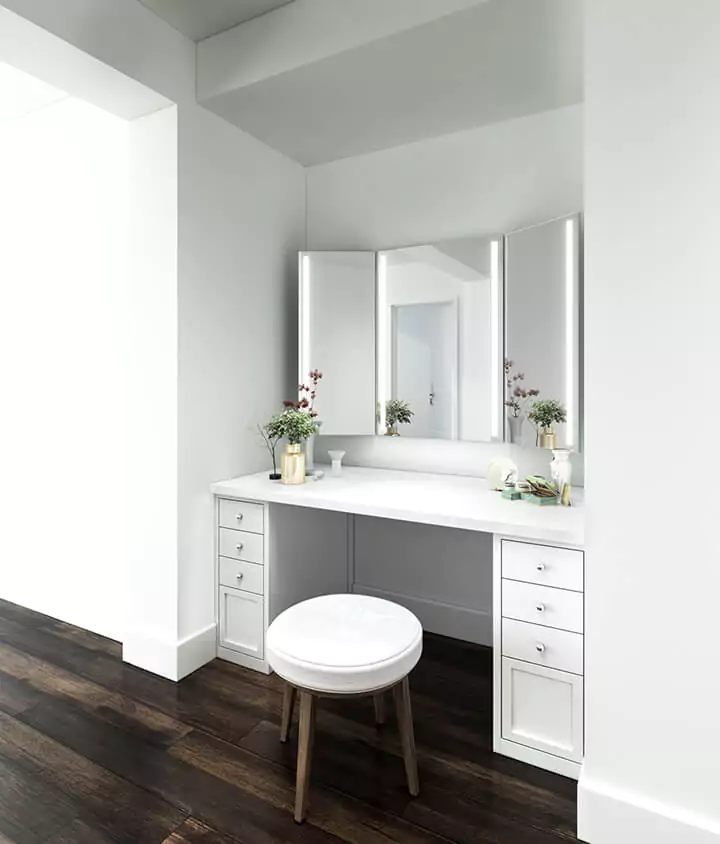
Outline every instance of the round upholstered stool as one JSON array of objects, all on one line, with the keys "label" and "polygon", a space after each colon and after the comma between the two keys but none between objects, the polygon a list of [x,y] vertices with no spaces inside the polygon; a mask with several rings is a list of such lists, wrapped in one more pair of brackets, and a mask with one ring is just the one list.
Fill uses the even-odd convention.
[{"label": "round upholstered stool", "polygon": [[296,789],[295,820],[302,823],[307,811],[316,699],[321,697],[374,696],[376,722],[384,723],[383,693],[392,689],[395,701],[409,791],[413,796],[419,794],[419,787],[408,676],[420,658],[422,650],[422,628],[417,618],[405,608],[386,600],[362,595],[339,594],[322,596],[294,605],[279,615],[268,628],[266,636],[266,656],[273,670],[286,681],[284,695],[280,738],[284,743],[288,738],[296,694],[300,696],[300,713]]}]

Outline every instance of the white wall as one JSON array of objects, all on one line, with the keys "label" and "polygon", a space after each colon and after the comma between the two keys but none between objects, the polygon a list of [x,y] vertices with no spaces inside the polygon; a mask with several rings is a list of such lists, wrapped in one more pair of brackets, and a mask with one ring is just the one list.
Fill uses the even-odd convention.
[{"label": "white wall", "polygon": [[179,513],[180,639],[196,634],[215,622],[213,510],[209,484],[216,479],[267,469],[268,456],[254,427],[280,408],[283,399],[295,394],[297,373],[297,254],[304,244],[305,181],[303,168],[198,106],[179,109],[179,262],[178,285],[179,317]]},{"label": "white wall", "polygon": [[[720,77],[720,5],[714,0],[608,0],[586,4],[586,372],[587,444],[586,757],[580,788],[580,835],[593,844],[627,844],[641,840],[657,844],[708,844],[720,841],[720,680],[718,674],[718,597],[720,590],[717,523],[720,504],[713,450],[704,448],[702,420],[717,418],[720,400],[711,386],[720,353],[718,269],[720,265],[717,206],[720,189],[720,105],[716,82]],[[608,415],[621,419],[622,437],[608,437]],[[634,495],[619,479],[645,488]]]},{"label": "white wall", "polygon": [[124,409],[126,396],[122,281],[125,276],[127,183],[127,124],[83,102],[67,99],[0,128],[0,379],[3,409],[0,415],[0,510],[3,524],[0,533],[0,596],[117,639],[123,630],[123,576],[126,555],[125,460],[127,455]]},{"label": "white wall", "polygon": [[[383,249],[476,235],[493,235],[582,210],[583,202],[583,154],[582,106],[573,106],[307,169],[308,249]],[[547,472],[547,452],[507,445],[362,437],[345,438],[321,437],[318,444],[318,457],[329,447],[347,450],[346,463],[483,476],[489,461],[502,452],[511,454],[523,472]],[[582,459],[576,459],[574,483],[582,483]]]}]

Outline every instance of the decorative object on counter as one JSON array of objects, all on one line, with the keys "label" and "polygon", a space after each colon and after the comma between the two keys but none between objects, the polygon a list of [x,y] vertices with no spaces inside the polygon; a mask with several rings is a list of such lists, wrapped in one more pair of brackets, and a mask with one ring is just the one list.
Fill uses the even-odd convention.
[{"label": "decorative object on counter", "polygon": [[514,482],[507,482],[501,494],[503,499],[512,501],[521,499],[521,493],[517,486]]},{"label": "decorative object on counter", "polygon": [[525,376],[522,372],[513,373],[514,361],[504,358],[504,369],[506,388],[506,398],[504,404],[508,410],[507,415],[509,438],[511,443],[522,444],[522,431],[528,403],[531,398],[539,395],[539,389],[526,389],[519,383],[524,381]]},{"label": "decorative object on counter", "polygon": [[263,426],[258,424],[257,429],[271,457],[273,470],[269,475],[269,480],[279,480],[281,477],[277,470],[277,460],[276,451],[277,445],[282,437],[274,428],[272,435],[270,431],[271,421]]},{"label": "decorative object on counter", "polygon": [[518,477],[518,469],[516,465],[510,458],[504,457],[500,457],[490,463],[487,470],[487,479],[490,490],[502,491],[508,483],[516,484]]},{"label": "decorative object on counter", "polygon": [[572,465],[570,461],[571,449],[561,448],[553,449],[553,458],[550,465],[551,478],[555,487],[560,493],[561,499],[561,503],[566,506],[570,506],[570,496],[572,473]]},{"label": "decorative object on counter", "polygon": [[323,422],[316,419],[315,422],[316,428],[316,432],[308,438],[305,448],[306,460],[306,475],[310,476],[315,474],[318,470],[315,469],[314,458],[314,454],[315,438],[319,435]]},{"label": "decorative object on counter", "polygon": [[398,424],[411,424],[414,413],[408,402],[400,399],[390,399],[386,402],[385,411],[386,436],[399,436]]},{"label": "decorative object on counter", "polygon": [[559,423],[565,423],[567,419],[567,412],[562,403],[554,399],[546,399],[534,402],[528,417],[535,426],[536,430],[536,444],[542,448],[555,449],[557,445],[557,437],[553,425]]},{"label": "decorative object on counter", "polygon": [[[302,443],[318,432],[318,423],[314,420],[317,415],[314,409],[315,389],[323,374],[314,369],[310,374],[312,386],[299,385],[299,401],[284,401],[284,410],[272,418],[265,427],[268,437],[277,440],[284,438],[288,441],[281,458],[281,482],[287,484],[304,483],[306,468],[305,455],[302,450]],[[310,399],[305,394],[309,393]]]},{"label": "decorative object on counter", "polygon": [[535,475],[531,475],[526,478],[527,485],[529,486],[529,492],[522,492],[522,499],[539,505],[557,505],[559,498],[559,494],[557,489],[552,483],[542,476]]},{"label": "decorative object on counter", "polygon": [[329,450],[328,454],[331,460],[331,477],[341,477],[342,473],[342,460],[346,453],[344,450]]}]

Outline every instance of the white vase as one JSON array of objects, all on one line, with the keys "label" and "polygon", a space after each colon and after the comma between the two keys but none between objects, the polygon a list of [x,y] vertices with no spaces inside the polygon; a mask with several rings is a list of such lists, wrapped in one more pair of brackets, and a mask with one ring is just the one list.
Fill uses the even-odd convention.
[{"label": "white vase", "polygon": [[516,444],[522,444],[522,431],[524,420],[524,415],[515,416],[510,414],[507,416],[508,424],[509,442]]},{"label": "white vase", "polygon": [[553,458],[550,465],[551,480],[560,494],[562,494],[565,487],[570,489],[572,477],[572,465],[570,461],[570,449],[559,448],[561,449],[553,449]]}]

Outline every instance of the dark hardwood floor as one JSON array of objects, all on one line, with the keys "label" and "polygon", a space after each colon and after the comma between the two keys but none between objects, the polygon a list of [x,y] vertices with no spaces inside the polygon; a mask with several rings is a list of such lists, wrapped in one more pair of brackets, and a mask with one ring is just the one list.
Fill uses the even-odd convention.
[{"label": "dark hardwood floor", "polygon": [[491,753],[491,662],[488,650],[428,635],[424,654],[411,679],[422,794],[414,799],[407,795],[400,749],[393,720],[380,730],[374,728],[372,700],[324,701],[318,714],[310,814],[307,824],[297,826],[292,819],[296,727],[289,745],[279,744],[280,683],[276,680],[217,660],[177,685],[121,663],[119,644],[0,600],[0,844],[270,844],[276,842],[379,844],[438,844],[442,842],[486,842],[493,844],[550,844],[574,840],[576,783]]}]

